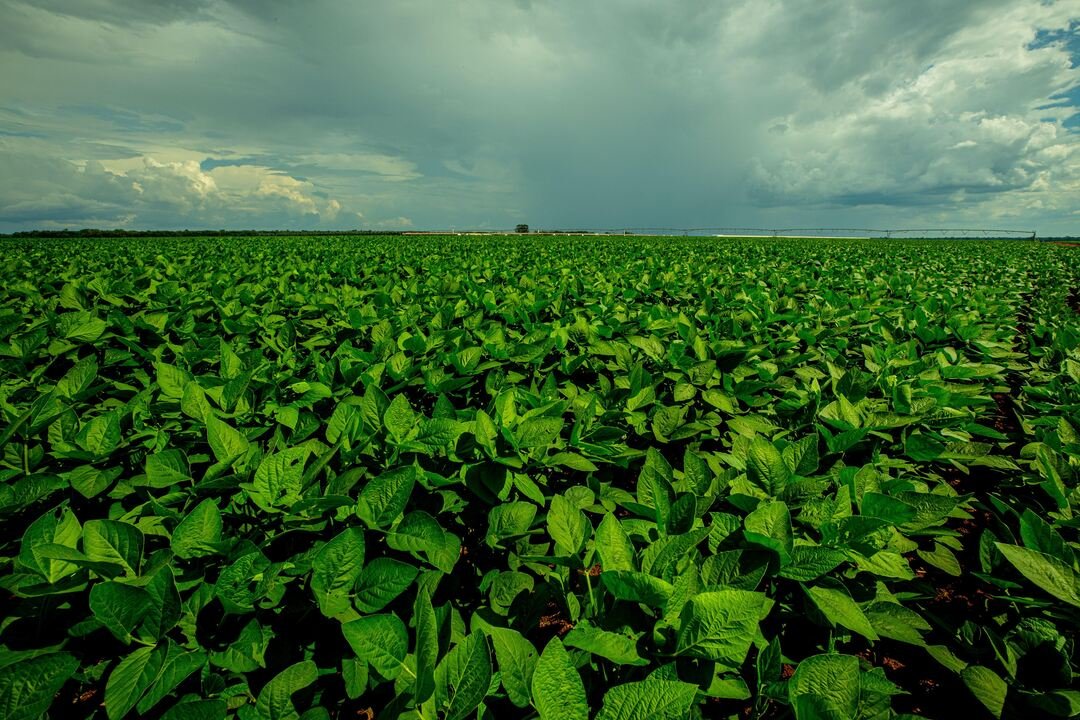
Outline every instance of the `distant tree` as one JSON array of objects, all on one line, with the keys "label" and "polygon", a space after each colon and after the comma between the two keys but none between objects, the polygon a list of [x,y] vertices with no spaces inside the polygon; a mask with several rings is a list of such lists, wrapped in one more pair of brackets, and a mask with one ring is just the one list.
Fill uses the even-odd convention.
[{"label": "distant tree", "polygon": [[529,233],[529,226],[526,224],[517,224],[515,232],[518,233]]}]

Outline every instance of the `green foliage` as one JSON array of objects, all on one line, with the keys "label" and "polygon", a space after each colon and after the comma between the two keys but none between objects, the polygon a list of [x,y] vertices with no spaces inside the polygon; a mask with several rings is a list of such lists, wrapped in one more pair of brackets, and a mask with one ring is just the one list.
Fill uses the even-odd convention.
[{"label": "green foliage", "polygon": [[579,673],[572,663],[569,655],[558,638],[553,638],[545,648],[536,664],[531,683],[532,702],[542,720],[588,720],[589,713],[585,689]]},{"label": "green foliage", "polygon": [[1077,503],[1080,463],[1080,320],[1070,305],[1080,282],[1080,253],[1050,245],[865,241],[364,236],[352,237],[122,240],[9,239],[0,309],[0,584],[6,607],[0,630],[0,715],[6,718],[78,717],[240,720],[371,716],[406,720],[763,718],[884,720],[919,717],[1073,717],[1080,712],[1076,653],[1080,608]]}]

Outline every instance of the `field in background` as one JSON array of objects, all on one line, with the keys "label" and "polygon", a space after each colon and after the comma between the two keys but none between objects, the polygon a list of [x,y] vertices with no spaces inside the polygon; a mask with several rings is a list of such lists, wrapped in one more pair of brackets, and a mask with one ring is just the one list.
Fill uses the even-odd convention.
[{"label": "field in background", "polygon": [[1076,490],[1080,466],[1080,255],[1071,247],[1032,242],[511,236],[399,236],[331,238],[5,240],[0,309],[0,559],[5,611],[0,630],[0,716],[52,717],[281,718],[685,718],[1068,717],[1078,712],[1076,633],[1080,618]]}]

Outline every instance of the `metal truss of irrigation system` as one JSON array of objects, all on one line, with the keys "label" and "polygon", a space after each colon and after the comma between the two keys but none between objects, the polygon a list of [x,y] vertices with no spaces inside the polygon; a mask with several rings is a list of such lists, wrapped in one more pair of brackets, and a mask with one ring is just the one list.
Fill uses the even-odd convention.
[{"label": "metal truss of irrigation system", "polygon": [[538,229],[530,232],[547,234],[664,235],[705,235],[737,237],[793,237],[816,238],[892,238],[897,237],[947,239],[986,239],[990,238],[1013,239],[1036,239],[1037,235],[1035,230],[1015,230],[972,228],[929,228],[897,229],[847,228],[764,228],[730,227],[666,228],[650,227],[582,229]]}]

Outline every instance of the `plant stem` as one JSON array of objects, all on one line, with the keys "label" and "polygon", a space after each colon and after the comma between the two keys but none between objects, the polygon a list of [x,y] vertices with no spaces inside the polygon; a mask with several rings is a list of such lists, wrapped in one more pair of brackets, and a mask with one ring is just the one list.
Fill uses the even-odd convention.
[{"label": "plant stem", "polygon": [[589,617],[593,617],[597,614],[596,603],[593,588],[591,581],[591,576],[589,570],[585,570],[584,575],[588,591],[590,611]]}]

